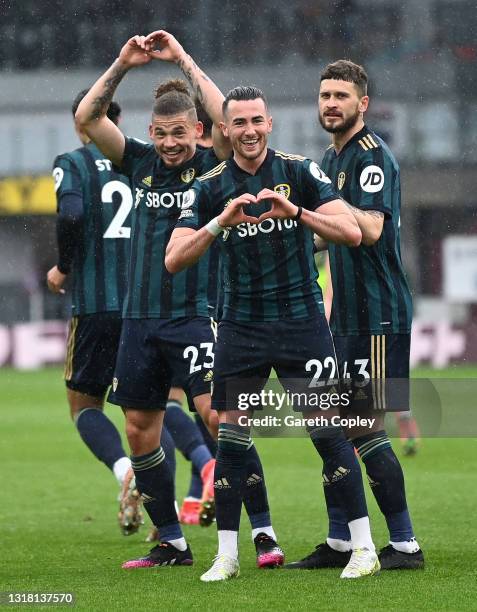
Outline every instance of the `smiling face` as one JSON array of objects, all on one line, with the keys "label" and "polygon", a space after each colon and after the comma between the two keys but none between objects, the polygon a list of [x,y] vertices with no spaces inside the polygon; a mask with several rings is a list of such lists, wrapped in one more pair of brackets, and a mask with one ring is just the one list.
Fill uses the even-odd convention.
[{"label": "smiling face", "polygon": [[152,122],[149,127],[149,134],[157,153],[162,159],[166,166],[172,167],[179,166],[191,159],[195,152],[197,139],[201,137],[202,133],[202,124],[195,119],[189,111],[175,115],[152,115]]},{"label": "smiling face", "polygon": [[362,121],[363,114],[367,109],[369,100],[368,96],[360,96],[357,88],[355,84],[344,80],[325,79],[320,83],[319,104],[319,119],[320,123],[325,130],[334,134],[344,134],[353,129],[360,120]]},{"label": "smiling face", "polygon": [[268,138],[268,134],[272,131],[272,119],[269,115],[265,103],[261,98],[249,100],[229,100],[224,117],[224,121],[221,125],[224,135],[229,138],[234,151],[234,158],[237,163],[248,166],[253,165],[259,166],[265,157]]}]

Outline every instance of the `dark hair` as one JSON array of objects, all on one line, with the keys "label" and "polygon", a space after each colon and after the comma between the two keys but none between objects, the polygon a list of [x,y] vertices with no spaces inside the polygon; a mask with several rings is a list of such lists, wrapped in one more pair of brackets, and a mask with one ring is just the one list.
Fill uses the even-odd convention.
[{"label": "dark hair", "polygon": [[197,98],[195,98],[194,101],[195,106],[198,120],[203,123],[203,137],[208,139],[211,135],[212,131],[213,122]]},{"label": "dark hair", "polygon": [[268,110],[268,103],[263,91],[256,87],[252,86],[238,86],[229,91],[226,96],[223,102],[222,109],[223,115],[225,115],[230,101],[233,100],[239,101],[244,100],[244,101],[249,100],[262,99],[264,103],[266,109]]},{"label": "dark hair", "polygon": [[356,64],[349,60],[339,60],[335,62],[327,65],[321,74],[320,82],[326,79],[341,80],[353,83],[361,96],[367,95],[368,76],[364,68],[360,65]]},{"label": "dark hair", "polygon": [[[112,101],[109,106],[107,112],[107,117],[117,125],[118,123],[119,117],[121,114],[121,108],[117,102]],[[78,107],[80,103],[89,91],[89,89],[85,89],[80,91],[75,98],[71,109],[74,118]]]},{"label": "dark hair", "polygon": [[194,102],[190,95],[189,90],[185,81],[178,79],[174,79],[159,84],[155,91],[155,101],[153,107],[153,113],[156,115],[164,115],[168,116],[186,112],[193,112],[194,119],[197,119]]}]

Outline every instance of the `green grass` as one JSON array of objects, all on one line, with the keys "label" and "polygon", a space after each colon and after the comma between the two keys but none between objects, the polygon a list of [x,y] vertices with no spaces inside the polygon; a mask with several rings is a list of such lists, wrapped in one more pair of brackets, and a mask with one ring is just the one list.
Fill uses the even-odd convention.
[{"label": "green grass", "polygon": [[[185,533],[192,546],[196,564],[191,568],[168,568],[127,572],[120,569],[120,562],[149,550],[143,540],[144,532],[126,539],[120,535],[115,520],[117,487],[109,472],[89,455],[69,419],[60,371],[52,368],[31,374],[0,369],[0,392],[2,400],[0,448],[2,500],[0,515],[0,591],[21,591],[74,592],[77,608],[92,610],[249,610],[360,610],[473,610],[477,605],[471,594],[475,586],[476,501],[477,441],[473,439],[425,439],[417,457],[402,458],[407,480],[407,492],[416,532],[426,554],[427,568],[420,572],[382,573],[377,577],[351,582],[339,581],[339,570],[307,572],[263,571],[256,570],[247,517],[242,517],[241,548],[241,578],[222,584],[202,584],[198,577],[208,567],[216,549],[215,528],[185,527]],[[308,439],[261,439],[257,441],[266,472],[274,525],[289,561],[305,555],[327,534],[321,489],[320,464]],[[387,544],[384,522],[370,495],[369,504],[376,544],[380,546]],[[184,494],[189,472],[189,465],[178,456],[178,500]],[[106,410],[123,431],[121,411],[111,406]],[[467,376],[477,377],[475,370],[468,369]]]}]

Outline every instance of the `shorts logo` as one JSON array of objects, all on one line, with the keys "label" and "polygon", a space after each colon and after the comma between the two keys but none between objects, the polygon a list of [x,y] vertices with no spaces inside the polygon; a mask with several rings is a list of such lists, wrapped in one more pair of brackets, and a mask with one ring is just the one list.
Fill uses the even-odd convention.
[{"label": "shorts logo", "polygon": [[112,383],[113,392],[116,392],[118,385],[118,379],[115,377],[114,376]]},{"label": "shorts logo", "polygon": [[311,162],[309,168],[309,170],[313,177],[321,182],[322,182],[326,184],[330,184],[331,183],[331,179],[322,171],[316,163],[317,162]]},{"label": "shorts logo", "polygon": [[360,184],[363,191],[370,193],[376,193],[382,190],[384,183],[384,174],[382,169],[378,166],[374,165],[370,165],[363,169],[360,176]]},{"label": "shorts logo", "polygon": [[343,187],[346,179],[346,175],[345,172],[340,172],[338,175],[338,180],[337,187],[338,185],[338,190],[341,190]]},{"label": "shorts logo", "polygon": [[204,382],[208,382],[212,381],[213,377],[213,370],[209,370],[205,376],[204,376],[203,380]]},{"label": "shorts logo", "polygon": [[214,489],[231,489],[231,487],[226,478],[225,477],[223,478],[218,480],[214,482]]},{"label": "shorts logo", "polygon": [[142,183],[144,183],[147,187],[151,187],[152,181],[152,176],[148,176],[142,179]]},{"label": "shorts logo", "polygon": [[274,190],[277,194],[281,195],[287,199],[289,199],[291,191],[290,185],[286,184],[280,184],[276,186],[275,185]]},{"label": "shorts logo", "polygon": [[55,167],[52,174],[54,179],[55,185],[55,192],[58,190],[64,177],[64,171],[63,169],[59,167]]},{"label": "shorts logo", "polygon": [[188,183],[192,181],[195,176],[195,169],[193,168],[188,168],[181,173],[181,179],[184,183]]}]

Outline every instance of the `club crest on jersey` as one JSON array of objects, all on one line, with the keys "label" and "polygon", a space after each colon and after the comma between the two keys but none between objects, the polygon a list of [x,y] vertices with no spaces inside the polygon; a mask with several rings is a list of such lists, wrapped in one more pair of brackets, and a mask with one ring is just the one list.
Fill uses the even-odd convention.
[{"label": "club crest on jersey", "polygon": [[274,191],[278,194],[286,198],[287,199],[289,199],[291,191],[290,185],[286,184],[280,184],[274,187]]},{"label": "club crest on jersey", "polygon": [[346,179],[346,175],[343,171],[338,174],[338,180],[337,187],[338,185],[338,190],[341,190],[343,187]]},{"label": "club crest on jersey", "polygon": [[188,168],[181,173],[181,179],[184,183],[188,183],[192,181],[195,176],[195,169],[193,168]]},{"label": "club crest on jersey", "polygon": [[152,176],[149,176],[142,179],[142,184],[143,182],[146,186],[151,187],[152,181]]}]

